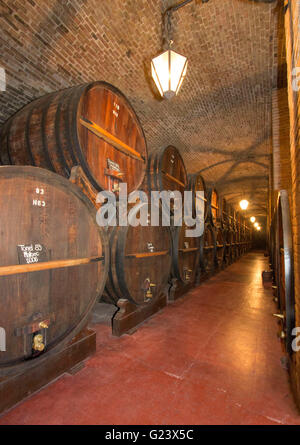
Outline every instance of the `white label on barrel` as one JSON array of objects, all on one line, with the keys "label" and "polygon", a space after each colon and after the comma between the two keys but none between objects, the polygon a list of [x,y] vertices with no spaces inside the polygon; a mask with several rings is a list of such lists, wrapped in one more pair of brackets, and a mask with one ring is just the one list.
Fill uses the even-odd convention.
[{"label": "white label on barrel", "polygon": [[121,171],[119,164],[113,161],[108,158],[107,159],[107,165],[108,169],[113,170],[118,172],[122,172]]},{"label": "white label on barrel", "polygon": [[154,252],[155,248],[152,242],[148,242],[147,245],[147,247],[150,252]]},{"label": "white label on barrel", "polygon": [[[45,200],[37,199],[33,199],[32,205],[34,206],[41,207],[45,207],[46,205],[46,204]],[[36,194],[41,195],[45,195],[45,189],[42,187],[36,187],[34,190]]]},{"label": "white label on barrel", "polygon": [[45,247],[39,243],[33,243],[28,245],[22,244],[18,245],[17,248],[18,256],[20,265],[21,264],[30,264],[37,263],[42,261],[46,261],[48,260],[48,256],[47,251]]},{"label": "white label on barrel", "polygon": [[35,199],[33,199],[33,206],[44,207],[46,206],[46,202],[44,201],[39,200]]}]

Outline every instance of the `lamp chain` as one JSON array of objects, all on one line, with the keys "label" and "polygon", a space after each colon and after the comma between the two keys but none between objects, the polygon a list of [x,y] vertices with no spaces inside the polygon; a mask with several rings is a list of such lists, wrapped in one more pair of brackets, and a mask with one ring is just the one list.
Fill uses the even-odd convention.
[{"label": "lamp chain", "polygon": [[167,44],[169,48],[170,48],[173,43],[171,32],[172,32],[172,13],[171,11],[167,11],[166,16],[166,32]]}]

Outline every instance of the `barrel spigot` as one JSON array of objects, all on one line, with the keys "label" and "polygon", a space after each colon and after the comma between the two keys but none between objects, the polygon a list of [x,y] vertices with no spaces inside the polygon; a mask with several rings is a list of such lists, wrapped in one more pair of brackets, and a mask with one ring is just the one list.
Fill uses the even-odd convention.
[{"label": "barrel spigot", "polygon": [[48,329],[49,327],[48,323],[44,321],[43,321],[39,323],[39,328],[42,329]]},{"label": "barrel spigot", "polygon": [[283,314],[279,314],[277,313],[272,315],[276,318],[278,318],[282,320],[285,318]]},{"label": "barrel spigot", "polygon": [[32,347],[34,351],[42,352],[45,348],[45,344],[43,342],[43,336],[40,334],[38,334],[33,337],[33,343]]}]

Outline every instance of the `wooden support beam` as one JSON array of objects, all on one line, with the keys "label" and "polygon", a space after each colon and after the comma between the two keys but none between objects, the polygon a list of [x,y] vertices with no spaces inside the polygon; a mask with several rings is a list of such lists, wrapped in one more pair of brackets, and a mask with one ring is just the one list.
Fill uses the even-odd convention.
[{"label": "wooden support beam", "polygon": [[185,188],[185,184],[173,176],[168,173],[164,171],[161,172],[167,177],[167,178],[176,183]]},{"label": "wooden support beam", "polygon": [[137,151],[123,142],[119,139],[98,125],[82,117],[79,121],[85,127],[94,134],[108,143],[118,150],[126,155],[143,162],[145,161],[144,157]]},{"label": "wooden support beam", "polygon": [[162,256],[168,254],[169,252],[169,250],[164,250],[166,251],[149,252],[145,252],[137,253],[127,254],[126,257],[143,258],[158,256]]},{"label": "wooden support beam", "polygon": [[0,276],[5,276],[9,275],[26,273],[53,269],[71,267],[78,266],[84,264],[88,264],[94,262],[102,261],[105,258],[103,257],[96,257],[82,258],[61,260],[51,261],[29,264],[16,265],[4,266],[0,266]]}]

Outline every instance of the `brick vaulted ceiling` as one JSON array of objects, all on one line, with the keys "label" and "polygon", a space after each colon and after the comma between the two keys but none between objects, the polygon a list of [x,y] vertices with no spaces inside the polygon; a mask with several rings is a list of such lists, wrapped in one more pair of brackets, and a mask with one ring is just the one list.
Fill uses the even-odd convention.
[{"label": "brick vaulted ceiling", "polygon": [[24,104],[46,93],[87,81],[104,80],[117,86],[131,101],[142,123],[146,136],[149,150],[172,144],[178,147],[184,158],[188,172],[201,172],[207,182],[214,183],[235,206],[244,194],[252,204],[248,212],[264,215],[266,210],[271,134],[271,89],[285,82],[283,31],[283,2],[263,3],[247,0],[210,0],[207,4],[196,0],[172,14],[174,49],[188,57],[189,63],[187,77],[178,96],[170,101],[160,100],[150,76],[150,60],[162,50],[162,12],[180,0],[0,0],[0,66],[6,69],[8,91],[0,93],[0,125]]}]

